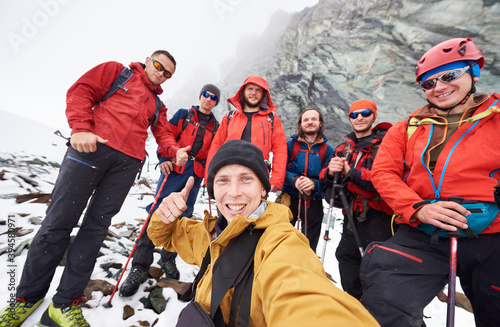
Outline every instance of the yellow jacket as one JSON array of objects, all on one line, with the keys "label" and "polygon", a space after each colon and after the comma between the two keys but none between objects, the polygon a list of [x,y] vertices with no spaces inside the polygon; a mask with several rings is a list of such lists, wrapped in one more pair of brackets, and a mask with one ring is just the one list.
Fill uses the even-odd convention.
[{"label": "yellow jacket", "polygon": [[[260,238],[255,251],[254,262],[254,277],[251,302],[250,326],[359,326],[380,326],[377,322],[357,300],[333,285],[327,278],[320,260],[311,249],[305,236],[293,227],[290,223],[291,212],[286,206],[266,201],[267,207],[261,217],[245,219],[238,214],[217,238],[212,241],[212,235],[216,234],[214,228],[216,217],[211,217],[206,211],[204,222],[185,218],[168,225],[163,223],[155,213],[152,217],[147,231],[148,235],[155,245],[178,253],[186,263],[200,265],[210,244],[211,262],[197,288],[195,299],[208,314],[210,311],[212,270],[213,264],[232,238],[239,236],[252,221],[256,224],[255,229],[267,229]],[[228,322],[232,293],[232,288],[221,302],[221,308],[225,321]]]}]

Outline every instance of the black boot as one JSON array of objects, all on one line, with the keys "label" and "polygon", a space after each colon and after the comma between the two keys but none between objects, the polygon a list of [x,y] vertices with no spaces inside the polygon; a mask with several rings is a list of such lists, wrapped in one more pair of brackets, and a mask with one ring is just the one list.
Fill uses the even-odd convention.
[{"label": "black boot", "polygon": [[129,274],[125,281],[120,288],[119,295],[126,297],[134,295],[138,290],[139,286],[148,279],[148,272],[137,268],[133,268]]},{"label": "black boot", "polygon": [[168,278],[179,280],[180,274],[176,266],[175,261],[175,257],[164,262],[160,259],[158,263]]}]

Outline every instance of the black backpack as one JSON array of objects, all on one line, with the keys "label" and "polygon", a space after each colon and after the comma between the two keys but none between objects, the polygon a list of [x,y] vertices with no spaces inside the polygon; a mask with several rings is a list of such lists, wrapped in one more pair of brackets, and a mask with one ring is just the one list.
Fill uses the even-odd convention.
[{"label": "black backpack", "polygon": [[[129,67],[124,67],[117,78],[115,80],[110,87],[110,88],[105,95],[94,103],[94,106],[103,101],[107,99],[117,91],[121,89],[126,92],[130,90],[123,85],[133,76],[133,72]],[[159,113],[162,107],[162,103],[158,96],[155,93],[156,101],[156,105],[155,112],[153,116],[149,121],[149,125],[156,129]]]}]

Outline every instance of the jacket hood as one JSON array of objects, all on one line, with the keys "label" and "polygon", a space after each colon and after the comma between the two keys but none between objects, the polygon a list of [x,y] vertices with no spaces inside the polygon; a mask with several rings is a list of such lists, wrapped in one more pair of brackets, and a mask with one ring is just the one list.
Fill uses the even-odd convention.
[{"label": "jacket hood", "polygon": [[157,85],[153,84],[147,75],[145,71],[145,65],[141,63],[137,62],[132,62],[129,66],[133,71],[135,73],[139,75],[143,81],[146,86],[154,93],[158,95],[162,94],[163,90],[160,85]]},{"label": "jacket hood", "polygon": [[260,106],[262,111],[266,113],[270,113],[272,111],[276,110],[276,108],[271,100],[270,92],[269,91],[269,87],[266,81],[262,77],[253,75],[246,78],[244,82],[236,94],[232,97],[227,100],[227,101],[241,111],[243,109],[244,101],[244,96],[243,91],[246,85],[252,83],[257,85],[264,89],[264,95],[261,102]]}]

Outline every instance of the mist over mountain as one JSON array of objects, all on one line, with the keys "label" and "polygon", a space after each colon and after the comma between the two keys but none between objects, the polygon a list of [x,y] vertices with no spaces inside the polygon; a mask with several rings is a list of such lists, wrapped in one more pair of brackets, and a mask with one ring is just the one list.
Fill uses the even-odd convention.
[{"label": "mist over mountain", "polygon": [[326,134],[332,144],[339,142],[351,129],[346,116],[351,103],[360,98],[369,98],[376,102],[378,107],[377,122],[388,121],[394,123],[425,104],[424,94],[415,82],[415,67],[417,61],[423,53],[437,43],[456,37],[470,37],[482,51],[486,61],[477,88],[479,93],[492,93],[500,72],[500,48],[497,43],[500,38],[500,5],[497,1],[465,0],[320,0],[318,4],[293,15],[280,12],[276,13],[263,35],[241,40],[236,58],[227,62],[220,87],[223,91],[223,99],[214,111],[219,119],[227,110],[226,98],[234,95],[247,75],[261,75],[269,82],[272,99],[283,122],[287,138],[294,133],[296,120],[301,110],[312,107],[317,108],[325,115]]}]

